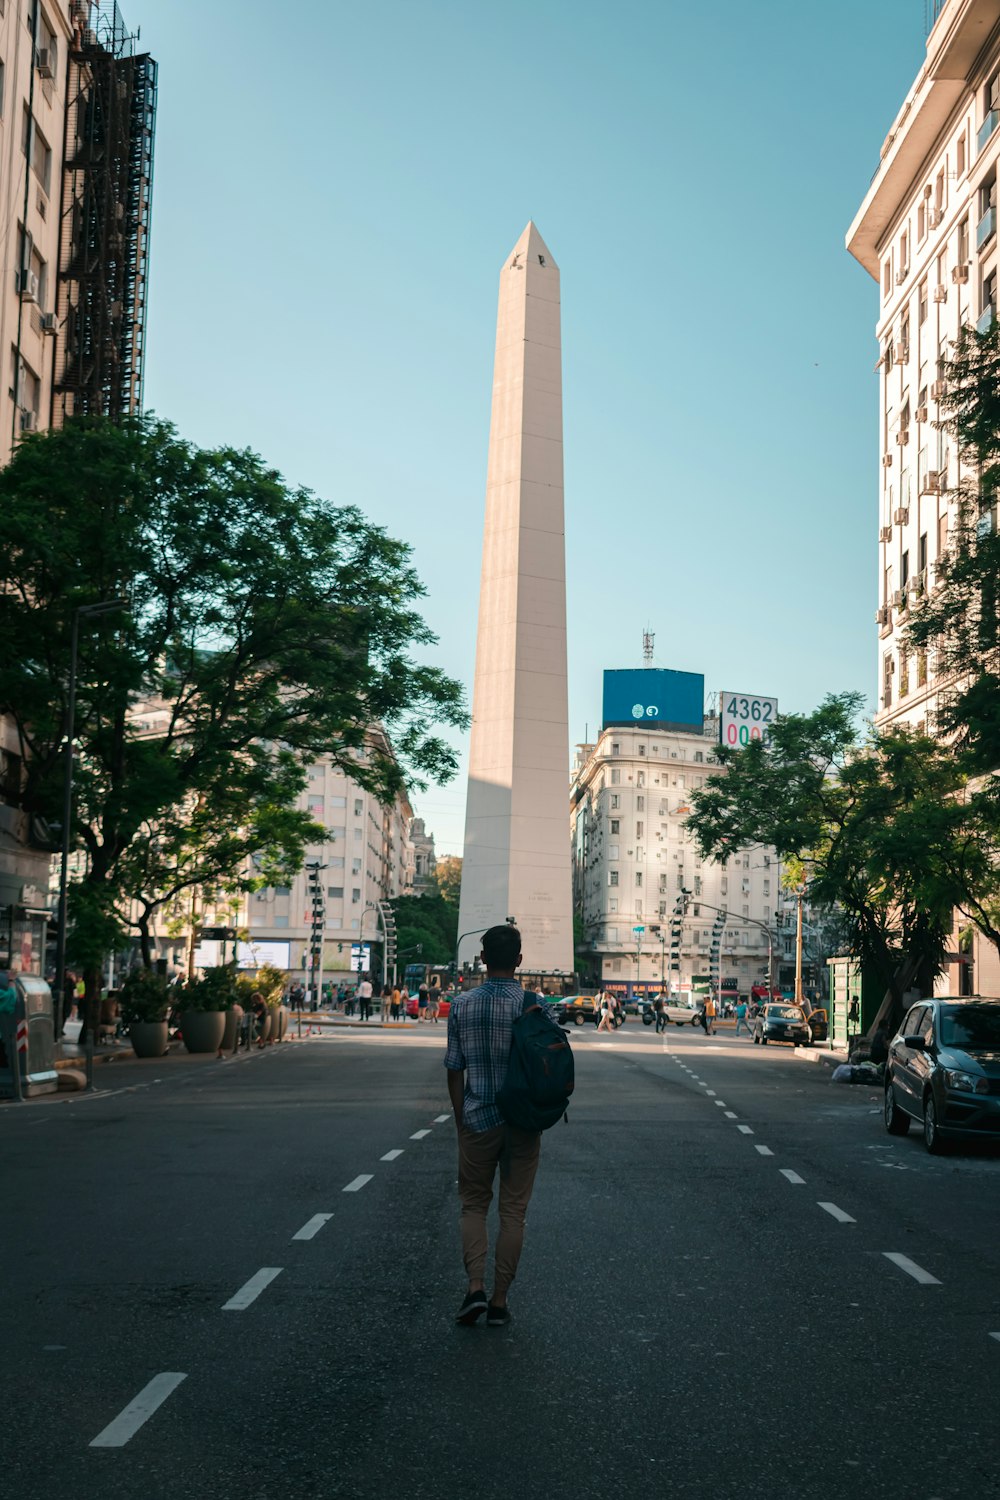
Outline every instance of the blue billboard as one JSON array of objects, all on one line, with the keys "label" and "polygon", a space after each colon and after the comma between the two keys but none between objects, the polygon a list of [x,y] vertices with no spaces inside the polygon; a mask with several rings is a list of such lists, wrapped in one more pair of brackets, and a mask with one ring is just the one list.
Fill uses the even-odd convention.
[{"label": "blue billboard", "polygon": [[705,691],[703,675],[666,669],[647,668],[632,670],[606,670],[603,675],[603,706],[602,727],[643,724],[669,730],[703,731]]}]

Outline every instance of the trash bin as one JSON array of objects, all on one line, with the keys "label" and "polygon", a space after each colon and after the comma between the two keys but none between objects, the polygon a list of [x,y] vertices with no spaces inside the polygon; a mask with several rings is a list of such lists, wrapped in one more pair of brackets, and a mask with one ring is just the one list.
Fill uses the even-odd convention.
[{"label": "trash bin", "polygon": [[[54,1024],[52,995],[48,984],[36,975],[20,974],[12,976],[18,998],[15,1016],[2,1018],[5,1024],[0,1032],[0,1097],[29,1097],[58,1090],[58,1075],[54,1065]],[[20,1090],[16,1087],[13,1066],[19,1068]]]}]

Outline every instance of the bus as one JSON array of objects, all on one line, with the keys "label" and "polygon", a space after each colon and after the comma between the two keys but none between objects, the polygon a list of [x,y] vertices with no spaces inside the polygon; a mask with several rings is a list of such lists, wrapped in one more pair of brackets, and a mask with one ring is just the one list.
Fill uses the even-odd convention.
[{"label": "bus", "polygon": [[404,973],[404,986],[408,995],[414,995],[418,993],[421,986],[425,985],[430,989],[438,988],[443,991],[449,987],[451,982],[451,966],[420,963],[411,963],[406,966]]}]

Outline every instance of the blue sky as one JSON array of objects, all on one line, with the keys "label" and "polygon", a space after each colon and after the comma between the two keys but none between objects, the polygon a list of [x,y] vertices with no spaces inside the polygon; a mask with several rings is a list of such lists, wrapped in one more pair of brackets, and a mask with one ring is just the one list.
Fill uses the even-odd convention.
[{"label": "blue sky", "polygon": [[[602,668],[640,665],[642,628],[656,631],[656,665],[704,672],[707,686],[777,695],[783,709],[807,710],[829,690],[874,691],[877,494],[876,286],[844,251],[844,235],[877,164],[879,146],[923,58],[925,0],[719,1],[712,5],[653,0],[506,0],[502,7],[475,0],[307,0],[288,10],[257,0],[123,0],[126,19],[160,63],[146,402],[196,442],[253,445],[293,481],[363,510],[413,547],[441,665],[471,688],[498,276],[504,257],[532,217],[561,267],[571,740],[599,722]],[[417,798],[443,853],[461,852],[465,780]]]}]

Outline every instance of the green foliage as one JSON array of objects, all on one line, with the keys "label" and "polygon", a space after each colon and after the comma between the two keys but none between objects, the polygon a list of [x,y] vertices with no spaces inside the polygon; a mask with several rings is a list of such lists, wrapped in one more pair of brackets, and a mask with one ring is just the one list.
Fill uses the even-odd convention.
[{"label": "green foliage", "polygon": [[251,994],[259,992],[269,1006],[280,1006],[283,997],[286,980],[285,974],[274,966],[265,964],[253,975],[244,973],[239,975],[236,982],[239,1002],[246,1010]]},{"label": "green foliage", "polygon": [[786,715],[775,726],[768,741],[716,752],[726,773],[712,775],[693,797],[694,810],[688,822],[703,855],[722,860],[753,845],[773,846],[782,860],[793,862],[792,880],[807,879],[810,902],[829,909],[840,906],[852,950],[875,967],[898,1001],[911,981],[927,989],[940,969],[951,930],[954,910],[996,884],[989,847],[983,843],[978,811],[968,798],[966,770],[949,749],[931,738],[903,729],[872,733],[860,744],[853,725],[861,703],[857,695],[830,696],[812,715]]},{"label": "green foliage", "polygon": [[438,890],[442,896],[458,910],[460,899],[462,872],[462,859],[458,856],[443,856],[437,860],[434,877]]},{"label": "green foliage", "polygon": [[[77,607],[117,597],[128,599],[128,611],[80,619],[73,844],[84,850],[87,871],[73,896],[74,956],[91,971],[117,942],[129,899],[141,896],[140,931],[157,905],[189,886],[236,876],[246,853],[260,853],[262,873],[296,870],[315,827],[291,805],[303,787],[307,763],[322,755],[381,797],[452,776],[456,758],[436,726],[465,724],[460,686],[413,656],[434,641],[415,608],[423,590],[404,547],[349,506],[338,507],[286,483],[254,453],[232,449],[201,450],[181,440],[169,425],[150,418],[115,425],[87,418],[21,444],[0,476],[0,577],[0,712],[12,716],[25,760],[24,810],[59,822],[72,622]],[[393,747],[371,731],[383,724]]]},{"label": "green foliage", "polygon": [[405,896],[397,898],[392,904],[397,926],[397,946],[401,967],[417,962],[444,964],[453,961],[458,932],[458,906],[441,894],[429,891],[421,896]]},{"label": "green foliage", "polygon": [[164,1021],[170,1005],[170,994],[166,978],[143,967],[135,967],[126,974],[119,988],[119,994],[123,1021],[127,1024]]},{"label": "green foliage", "polygon": [[180,1011],[212,1012],[227,1011],[239,1000],[238,974],[235,962],[204,970],[201,978],[187,980],[175,987],[174,996],[175,1004]]}]

